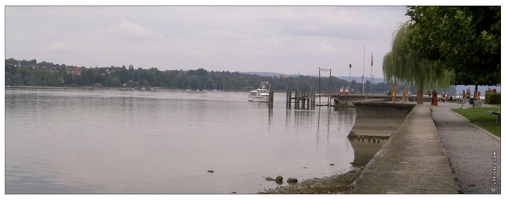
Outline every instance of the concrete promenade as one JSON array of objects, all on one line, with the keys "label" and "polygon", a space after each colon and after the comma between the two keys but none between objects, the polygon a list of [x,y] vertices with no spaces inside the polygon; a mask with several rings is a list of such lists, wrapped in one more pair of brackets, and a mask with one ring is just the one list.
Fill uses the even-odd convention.
[{"label": "concrete promenade", "polygon": [[[389,140],[365,167],[350,186],[350,189],[345,193],[364,194],[393,194],[397,193],[408,194],[455,194],[459,193],[488,194],[500,194],[500,139],[475,126],[459,115],[449,110],[453,108],[460,108],[461,104],[445,102],[439,102],[439,106],[431,106],[427,103],[416,106]],[[468,108],[473,105],[466,104],[463,108]]]},{"label": "concrete promenade", "polygon": [[388,141],[363,169],[351,185],[347,193],[366,194],[445,194],[455,194],[459,193],[459,186],[451,167],[450,162],[446,154],[440,141],[439,134],[433,121],[429,104],[424,104],[415,106],[398,129],[394,133]]},{"label": "concrete promenade", "polygon": [[[439,102],[438,106],[432,106],[432,115],[442,143],[458,181],[461,194],[501,194],[500,170],[501,146],[499,138],[468,122],[468,120],[449,110],[455,108],[460,108],[461,104],[447,102],[443,103]],[[496,184],[492,181],[494,176],[494,162],[496,175]],[[465,109],[473,106],[466,103],[463,108]],[[491,105],[482,104],[483,108]],[[496,155],[496,160],[494,160],[494,152]]]}]

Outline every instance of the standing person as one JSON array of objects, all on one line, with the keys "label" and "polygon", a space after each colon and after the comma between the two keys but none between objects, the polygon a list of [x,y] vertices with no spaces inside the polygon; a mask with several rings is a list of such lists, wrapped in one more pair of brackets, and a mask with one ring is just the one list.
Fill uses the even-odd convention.
[{"label": "standing person", "polygon": [[407,101],[407,91],[408,87],[406,85],[402,93],[402,101],[403,103]]},{"label": "standing person", "polygon": [[431,105],[438,106],[437,91],[435,90],[433,90],[432,94],[432,98]]},{"label": "standing person", "polygon": [[392,96],[393,94],[392,99],[392,103],[395,103],[396,102],[396,98],[397,86],[395,83],[393,86],[393,91]]}]

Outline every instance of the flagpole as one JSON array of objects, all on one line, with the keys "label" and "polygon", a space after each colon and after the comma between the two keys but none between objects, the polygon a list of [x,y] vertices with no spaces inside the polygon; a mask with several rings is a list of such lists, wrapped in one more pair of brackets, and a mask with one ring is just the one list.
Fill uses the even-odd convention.
[{"label": "flagpole", "polygon": [[363,67],[362,82],[362,94],[363,96],[365,92],[364,91],[364,81],[365,67],[365,48],[366,48],[364,45],[364,52]]},{"label": "flagpole", "polygon": [[371,54],[371,83],[370,92],[372,95],[372,89],[374,81],[373,70],[373,51]]}]

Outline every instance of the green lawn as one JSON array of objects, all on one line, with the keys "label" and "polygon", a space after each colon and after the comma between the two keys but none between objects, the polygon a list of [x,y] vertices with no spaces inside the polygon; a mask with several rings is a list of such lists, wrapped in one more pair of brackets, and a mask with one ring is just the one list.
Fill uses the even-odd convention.
[{"label": "green lawn", "polygon": [[491,133],[492,133],[500,138],[501,136],[501,128],[500,124],[476,124],[480,127],[490,132]]},{"label": "green lawn", "polygon": [[494,105],[498,107],[490,108],[481,107],[479,108],[457,109],[450,109],[453,111],[459,114],[467,119],[471,122],[488,131],[499,137],[500,137],[501,133],[500,128],[501,130],[501,126],[499,122],[499,124],[495,124],[496,119],[497,121],[497,116],[495,115],[491,115],[486,113],[486,111],[500,111],[500,105]]}]

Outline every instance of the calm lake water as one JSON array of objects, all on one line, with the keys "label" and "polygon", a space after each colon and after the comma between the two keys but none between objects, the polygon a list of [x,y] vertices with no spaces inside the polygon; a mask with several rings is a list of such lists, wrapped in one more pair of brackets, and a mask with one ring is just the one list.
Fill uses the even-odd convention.
[{"label": "calm lake water", "polygon": [[254,193],[278,186],[275,182],[265,181],[266,177],[284,176],[284,186],[288,177],[294,177],[300,180],[333,175],[353,170],[354,150],[347,136],[353,126],[355,119],[355,108],[332,108],[322,107],[311,110],[286,109],[284,93],[276,93],[272,110],[266,103],[247,102],[247,92],[189,92],[164,90],[152,91],[133,91],[105,90],[6,88],[5,101],[5,179],[6,193],[175,193],[179,194]]}]

